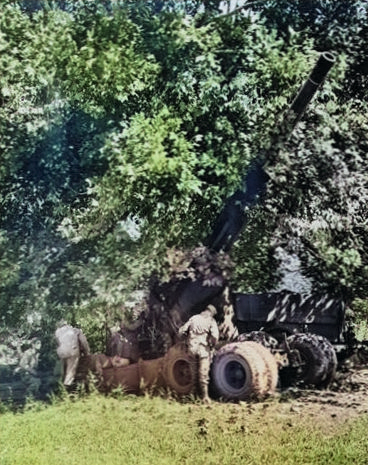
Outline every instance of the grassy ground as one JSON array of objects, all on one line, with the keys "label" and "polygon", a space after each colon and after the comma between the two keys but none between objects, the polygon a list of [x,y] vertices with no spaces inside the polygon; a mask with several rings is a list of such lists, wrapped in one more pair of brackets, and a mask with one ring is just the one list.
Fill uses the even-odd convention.
[{"label": "grassy ground", "polygon": [[193,402],[183,403],[159,398],[124,396],[113,398],[94,394],[84,398],[59,400],[50,405],[35,403],[21,413],[4,412],[0,416],[0,465],[98,465],[103,464],[146,465],[202,465],[224,465],[245,464],[249,465],[328,464],[343,464],[366,465],[368,461],[368,445],[366,438],[368,419],[364,417],[336,425],[329,419],[323,421],[290,414],[290,405],[274,400],[261,404],[228,404],[214,403],[209,407]]}]

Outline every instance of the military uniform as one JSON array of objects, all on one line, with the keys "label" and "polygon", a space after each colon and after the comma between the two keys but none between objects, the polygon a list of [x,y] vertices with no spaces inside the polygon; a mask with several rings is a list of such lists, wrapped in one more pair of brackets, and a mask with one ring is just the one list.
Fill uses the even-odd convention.
[{"label": "military uniform", "polygon": [[63,365],[63,382],[65,386],[71,386],[75,378],[76,373],[79,361],[81,355],[90,355],[90,349],[86,338],[82,331],[69,325],[65,322],[62,322],[55,332],[55,336],[58,347],[57,348],[57,354]]},{"label": "military uniform", "polygon": [[179,336],[186,336],[188,349],[198,359],[198,379],[200,391],[200,394],[203,400],[207,402],[209,401],[208,390],[210,366],[212,358],[212,350],[219,338],[219,330],[214,317],[216,310],[214,306],[210,305],[202,313],[192,316],[179,330]]}]

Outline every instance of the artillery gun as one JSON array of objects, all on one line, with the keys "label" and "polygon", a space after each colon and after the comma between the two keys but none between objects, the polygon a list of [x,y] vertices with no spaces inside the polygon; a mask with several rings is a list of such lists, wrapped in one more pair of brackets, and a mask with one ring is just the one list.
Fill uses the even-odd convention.
[{"label": "artillery gun", "polygon": [[[168,386],[179,394],[190,394],[195,386],[195,373],[193,369],[193,360],[177,340],[177,329],[193,315],[200,312],[211,302],[217,307],[221,342],[214,356],[211,372],[212,395],[230,400],[244,400],[254,395],[261,396],[273,391],[279,382],[297,382],[315,386],[327,386],[334,378],[339,356],[351,350],[354,340],[345,326],[345,307],[342,301],[327,295],[300,295],[286,292],[255,295],[230,293],[226,276],[218,271],[216,264],[233,245],[247,221],[248,212],[258,201],[265,190],[267,181],[264,166],[267,161],[267,154],[261,153],[252,163],[240,189],[228,198],[204,246],[193,251],[192,260],[189,266],[191,273],[185,270],[167,283],[155,283],[151,288],[147,308],[132,326],[123,328],[111,338],[108,350],[108,355],[128,358],[132,363],[131,367],[121,368],[108,367],[101,372],[104,385],[112,387],[123,384],[132,392],[139,391],[140,378],[149,386]],[[314,68],[294,99],[275,138],[287,138],[302,116],[308,104],[335,62],[333,54],[326,52],[321,54]],[[133,373],[130,377],[127,369]]]}]

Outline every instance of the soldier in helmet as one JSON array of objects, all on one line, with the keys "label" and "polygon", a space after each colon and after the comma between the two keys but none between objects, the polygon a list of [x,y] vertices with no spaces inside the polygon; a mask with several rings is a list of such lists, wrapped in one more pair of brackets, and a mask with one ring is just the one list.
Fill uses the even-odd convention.
[{"label": "soldier in helmet", "polygon": [[212,350],[219,338],[219,332],[217,324],[214,318],[217,312],[215,307],[213,305],[209,305],[204,311],[191,317],[179,330],[179,336],[185,336],[187,341],[188,350],[195,356],[198,361],[198,378],[201,398],[207,403],[211,401],[208,394],[209,374],[212,357]]},{"label": "soldier in helmet", "polygon": [[57,354],[63,365],[63,383],[66,387],[70,387],[74,381],[79,361],[81,355],[90,355],[90,350],[87,339],[81,330],[68,325],[66,321],[62,320],[59,324],[55,332],[55,337],[57,344]]}]

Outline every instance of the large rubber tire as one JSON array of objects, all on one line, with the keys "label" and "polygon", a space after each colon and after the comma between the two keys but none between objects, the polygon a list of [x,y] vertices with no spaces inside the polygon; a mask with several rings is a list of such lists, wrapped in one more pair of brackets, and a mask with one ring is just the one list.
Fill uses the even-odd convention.
[{"label": "large rubber tire", "polygon": [[197,363],[195,357],[186,351],[185,345],[183,343],[179,343],[170,348],[163,360],[163,377],[167,388],[179,395],[187,395],[195,393],[197,384]]},{"label": "large rubber tire", "polygon": [[291,378],[289,382],[307,386],[326,387],[331,383],[335,376],[337,365],[337,360],[336,353],[331,343],[325,337],[314,334],[295,334],[287,338],[286,342],[281,347],[282,349],[294,351],[298,354],[301,362],[299,366],[294,370],[286,369],[287,373],[291,373]]},{"label": "large rubber tire", "polygon": [[276,390],[278,383],[278,364],[276,359],[270,350],[261,344],[256,342],[249,341],[262,359],[263,359],[265,363],[267,368],[266,375],[267,385],[266,383],[267,394],[273,394]]},{"label": "large rubber tire", "polygon": [[226,400],[239,401],[262,397],[269,393],[269,379],[270,375],[268,366],[256,347],[256,342],[236,342],[227,344],[217,351],[212,362],[211,373],[211,392],[217,397]]}]

